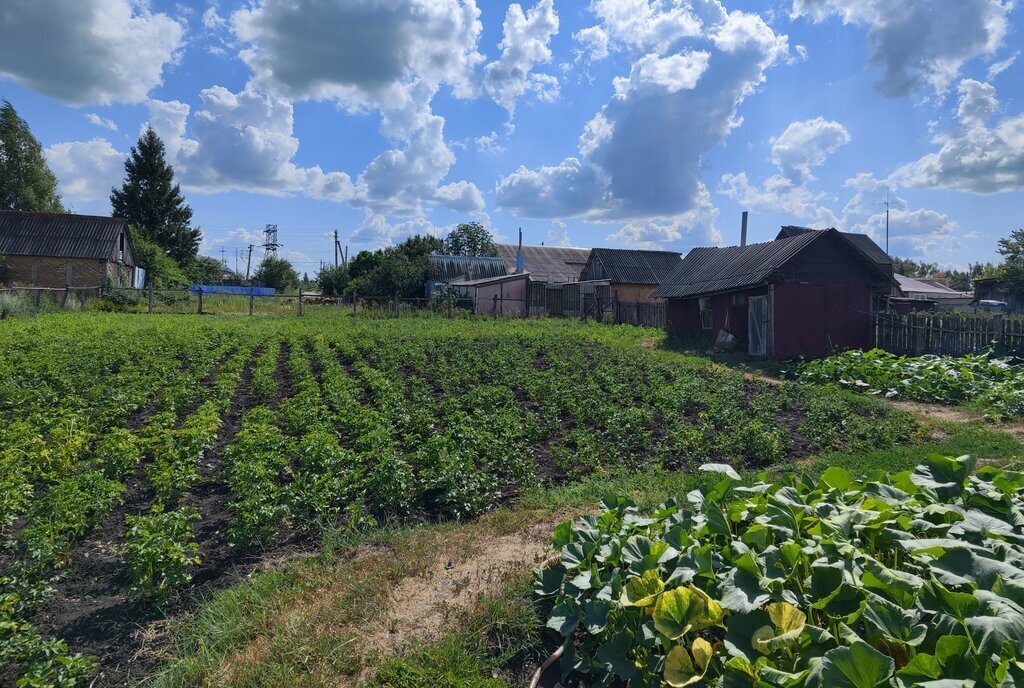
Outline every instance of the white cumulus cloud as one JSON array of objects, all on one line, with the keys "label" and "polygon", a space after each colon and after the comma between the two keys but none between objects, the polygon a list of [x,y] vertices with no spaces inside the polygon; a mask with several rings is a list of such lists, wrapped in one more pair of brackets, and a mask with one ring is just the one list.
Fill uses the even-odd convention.
[{"label": "white cumulus cloud", "polygon": [[502,53],[498,59],[485,65],[483,79],[484,88],[492,99],[512,114],[518,100],[532,90],[542,100],[555,100],[559,93],[559,82],[553,75],[532,73],[537,65],[549,63],[553,59],[549,41],[558,33],[559,20],[554,8],[554,0],[540,0],[533,8],[525,12],[519,4],[513,3],[508,7],[503,26],[503,37],[499,47]]},{"label": "white cumulus cloud", "polygon": [[95,138],[87,141],[57,143],[44,149],[47,163],[58,179],[61,194],[66,201],[81,202],[104,201],[109,198],[112,188],[120,183],[124,175],[124,154],[116,150],[110,142],[102,138]]},{"label": "white cumulus cloud", "polygon": [[902,0],[898,2],[887,0],[793,0],[792,16],[806,16],[818,23],[833,15],[839,16],[844,23],[867,27],[871,51],[871,62],[884,71],[877,85],[883,94],[892,97],[905,96],[926,84],[931,85],[938,94],[944,92],[957,77],[964,63],[976,57],[994,54],[1008,32],[1008,15],[1013,6],[1012,0]]},{"label": "white cumulus cloud", "polygon": [[12,79],[36,91],[72,105],[102,104],[143,101],[149,92],[161,83],[165,67],[174,60],[176,51],[182,46],[185,29],[184,24],[164,14],[151,12],[148,3],[129,0],[53,0],[47,1],[16,0],[4,3],[0,12],[0,76]]},{"label": "white cumulus cloud", "polygon": [[806,183],[814,178],[810,168],[822,165],[836,150],[850,142],[851,138],[845,127],[838,122],[819,117],[809,120],[797,121],[790,124],[782,134],[771,139],[772,162],[777,166],[784,177],[796,184]]}]

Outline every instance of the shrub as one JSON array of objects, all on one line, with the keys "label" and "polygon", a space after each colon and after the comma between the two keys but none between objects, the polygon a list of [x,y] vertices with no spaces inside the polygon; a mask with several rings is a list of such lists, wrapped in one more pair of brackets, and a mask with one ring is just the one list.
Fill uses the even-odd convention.
[{"label": "shrub", "polygon": [[857,478],[834,466],[816,480],[790,473],[776,482],[744,486],[728,466],[708,465],[702,469],[724,473],[720,482],[665,504],[648,517],[623,498],[605,499],[603,513],[557,527],[553,541],[561,552],[560,563],[538,573],[534,591],[552,605],[547,625],[566,640],[561,680],[587,685],[672,686],[711,685],[789,688],[843,686],[1011,686],[1024,680],[1024,473],[985,466],[972,477],[973,459],[934,456],[911,472],[888,474],[878,471]]}]

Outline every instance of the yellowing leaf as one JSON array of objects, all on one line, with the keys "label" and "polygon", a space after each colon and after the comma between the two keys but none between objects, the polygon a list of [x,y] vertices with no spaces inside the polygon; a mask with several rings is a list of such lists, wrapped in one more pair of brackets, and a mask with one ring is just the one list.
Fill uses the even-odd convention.
[{"label": "yellowing leaf", "polygon": [[770,604],[768,610],[770,619],[782,633],[786,633],[794,631],[801,632],[806,622],[806,614],[794,606],[786,602],[777,602]]},{"label": "yellowing leaf", "polygon": [[619,601],[625,606],[648,607],[655,603],[656,598],[664,591],[664,584],[655,570],[647,570],[642,576],[629,579],[624,588]]},{"label": "yellowing leaf", "polygon": [[714,653],[711,643],[704,639],[698,637],[693,641],[692,650],[693,658],[696,665],[700,668],[702,672],[706,672],[707,668]]},{"label": "yellowing leaf", "polygon": [[721,623],[725,613],[720,605],[701,590],[692,585],[663,592],[658,598],[653,614],[656,630],[673,640],[690,631],[699,631]]},{"label": "yellowing leaf", "polygon": [[665,661],[664,677],[666,683],[674,688],[681,688],[695,684],[703,678],[704,670],[698,672],[687,650],[682,645],[676,645],[668,654]]}]

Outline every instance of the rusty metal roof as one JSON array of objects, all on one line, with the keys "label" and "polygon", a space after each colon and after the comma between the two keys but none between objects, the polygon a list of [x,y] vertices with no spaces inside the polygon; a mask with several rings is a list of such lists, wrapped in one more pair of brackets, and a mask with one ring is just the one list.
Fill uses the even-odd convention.
[{"label": "rusty metal roof", "polygon": [[616,283],[654,285],[660,285],[681,262],[681,253],[668,251],[594,248],[580,279],[606,279]]},{"label": "rusty metal roof", "polygon": [[456,280],[472,280],[502,276],[506,274],[505,262],[500,257],[470,256],[455,256],[434,254],[428,257],[428,278],[436,283],[446,283]]},{"label": "rusty metal roof", "polygon": [[[560,282],[578,281],[592,249],[567,247],[524,245],[522,251],[524,270],[530,272],[532,280]],[[515,244],[497,244],[498,254],[504,261],[507,271],[511,273],[517,269],[517,252],[519,247]]]},{"label": "rusty metal roof", "polygon": [[118,261],[121,235],[125,235],[125,248],[124,263],[135,265],[126,220],[117,218],[68,214],[56,214],[13,211],[0,211],[0,255],[32,256],[93,259]]}]

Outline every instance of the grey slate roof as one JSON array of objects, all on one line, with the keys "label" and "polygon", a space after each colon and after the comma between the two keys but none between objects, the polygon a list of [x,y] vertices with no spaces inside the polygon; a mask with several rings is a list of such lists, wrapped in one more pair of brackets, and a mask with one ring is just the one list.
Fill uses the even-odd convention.
[{"label": "grey slate roof", "polygon": [[648,250],[636,250],[601,248],[593,248],[590,257],[580,279],[607,279],[615,283],[658,285],[681,263],[681,254],[677,252]]},{"label": "grey slate roof", "polygon": [[844,233],[834,229],[818,230],[803,228],[784,227],[775,241],[742,246],[720,247],[702,247],[691,250],[676,269],[650,296],[657,298],[686,298],[767,284],[774,273],[812,243],[823,237],[832,236],[845,241],[860,252],[881,274],[892,280],[892,265],[887,255],[882,263],[874,253],[865,249],[862,241],[854,238],[863,235]]},{"label": "grey slate roof", "polygon": [[456,280],[470,279],[471,280],[501,276],[506,275],[506,267],[504,261],[499,257],[470,256],[429,255],[428,260],[428,278],[436,283],[446,283]]},{"label": "grey slate roof", "polygon": [[[549,281],[558,282],[579,281],[581,273],[588,260],[591,249],[566,247],[523,245],[522,250],[524,261],[524,270],[531,273],[531,279],[535,281]],[[498,255],[504,260],[507,272],[511,273],[516,270],[517,244],[497,244]]]},{"label": "grey slate roof", "polygon": [[[844,236],[867,256],[881,266],[892,266],[892,260],[867,234],[843,232]],[[776,238],[779,239],[788,238],[802,234],[829,231],[797,226],[783,226]]]},{"label": "grey slate roof", "polygon": [[729,247],[698,247],[690,251],[675,270],[650,295],[655,298],[682,298],[725,291],[758,285],[766,282],[771,275],[822,234],[815,232],[807,232],[769,242]]},{"label": "grey slate roof", "polygon": [[134,260],[125,220],[111,217],[64,214],[35,213],[14,211],[0,211],[0,255],[95,259],[118,261],[121,235],[125,234],[125,262],[134,266]]}]

